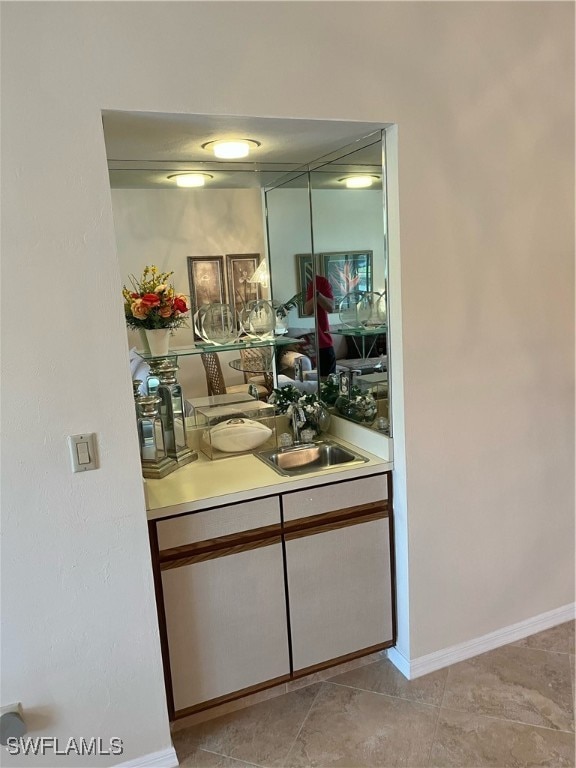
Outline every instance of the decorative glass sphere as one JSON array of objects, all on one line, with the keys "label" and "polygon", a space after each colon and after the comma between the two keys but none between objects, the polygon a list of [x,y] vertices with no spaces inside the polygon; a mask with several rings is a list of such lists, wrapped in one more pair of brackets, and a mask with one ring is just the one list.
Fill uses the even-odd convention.
[{"label": "decorative glass sphere", "polygon": [[385,294],[370,292],[363,292],[353,291],[344,296],[339,305],[339,312],[341,323],[351,328],[376,327],[383,326],[386,322],[386,303]]},{"label": "decorative glass sphere", "polygon": [[214,303],[205,306],[199,312],[200,335],[204,340],[217,345],[223,345],[233,342],[237,336],[237,328],[235,314],[233,309],[229,304]]},{"label": "decorative glass sphere", "polygon": [[386,298],[384,293],[375,293],[366,293],[363,298],[363,302],[369,310],[369,316],[364,325],[367,327],[379,327],[385,325],[387,316],[386,313]]},{"label": "decorative glass sphere", "polygon": [[261,300],[256,302],[250,312],[246,330],[249,335],[261,339],[273,338],[276,324],[276,313],[270,301],[265,300]]},{"label": "decorative glass sphere", "polygon": [[352,291],[344,296],[339,305],[339,314],[341,323],[346,326],[353,328],[363,327],[369,320],[371,313],[371,307],[370,302],[365,299],[366,295],[364,292]]}]

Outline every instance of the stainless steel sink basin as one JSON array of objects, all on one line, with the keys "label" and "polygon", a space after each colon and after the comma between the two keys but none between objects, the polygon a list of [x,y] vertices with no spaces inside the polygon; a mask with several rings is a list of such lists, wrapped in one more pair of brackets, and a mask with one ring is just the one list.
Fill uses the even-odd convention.
[{"label": "stainless steel sink basin", "polygon": [[340,467],[346,467],[364,463],[367,459],[331,441],[324,441],[313,443],[261,452],[256,455],[280,474],[289,476],[320,471]]}]

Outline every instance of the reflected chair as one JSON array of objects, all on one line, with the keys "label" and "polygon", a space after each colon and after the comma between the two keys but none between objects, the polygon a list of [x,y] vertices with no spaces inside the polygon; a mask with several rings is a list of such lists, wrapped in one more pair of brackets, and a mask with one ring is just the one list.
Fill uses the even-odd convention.
[{"label": "reflected chair", "polygon": [[259,387],[264,387],[269,395],[272,391],[273,387],[272,360],[272,347],[264,348],[248,348],[239,350],[244,376],[244,381],[248,384],[252,383]]},{"label": "reflected chair", "polygon": [[[226,385],[222,371],[218,354],[213,352],[203,352],[200,356],[205,369],[207,386],[209,396],[225,394],[229,394],[248,393],[249,383],[234,385]],[[260,399],[265,398],[269,393],[264,385],[255,384]]]}]

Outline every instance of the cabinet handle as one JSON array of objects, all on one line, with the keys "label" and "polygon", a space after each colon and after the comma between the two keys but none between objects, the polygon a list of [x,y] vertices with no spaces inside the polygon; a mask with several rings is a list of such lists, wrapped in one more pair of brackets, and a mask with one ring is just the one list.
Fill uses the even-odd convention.
[{"label": "cabinet handle", "polygon": [[278,543],[281,541],[281,524],[268,525],[245,532],[230,534],[212,539],[160,551],[159,555],[160,569],[165,570],[226,556]]},{"label": "cabinet handle", "polygon": [[286,540],[344,527],[387,517],[389,516],[388,500],[383,500],[353,507],[329,512],[290,521],[284,524],[284,531]]}]

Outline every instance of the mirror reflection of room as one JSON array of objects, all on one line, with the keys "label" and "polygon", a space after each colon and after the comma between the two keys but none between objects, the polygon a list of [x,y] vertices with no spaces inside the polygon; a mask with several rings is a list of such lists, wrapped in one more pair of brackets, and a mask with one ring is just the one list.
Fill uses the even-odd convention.
[{"label": "mirror reflection of room", "polygon": [[[190,147],[201,147],[207,136],[233,130],[234,117],[178,116],[110,112],[103,115],[109,163],[114,220],[123,282],[147,264],[156,264],[162,270],[173,271],[174,290],[189,296],[192,310],[188,327],[176,330],[170,345],[172,349],[198,348],[197,310],[220,305],[231,307],[230,333],[235,333],[256,303],[274,302],[276,332],[295,342],[276,349],[276,353],[249,355],[246,350],[215,347],[217,375],[201,354],[178,354],[178,377],[188,402],[215,392],[250,392],[265,400],[274,388],[291,383],[305,392],[316,392],[327,375],[349,370],[355,378],[384,370],[386,354],[386,333],[366,344],[361,334],[343,331],[341,301],[347,296],[348,306],[360,296],[377,290],[385,294],[386,264],[380,139],[370,163],[378,180],[375,189],[347,189],[340,179],[367,166],[366,157],[338,162],[338,150],[362,133],[362,125],[250,118],[244,121],[244,134],[262,137],[263,154],[244,162],[216,162]],[[330,285],[331,303],[320,308],[321,326],[328,325],[331,330],[318,333],[318,299],[306,307],[306,278],[312,270]],[[201,171],[207,180],[200,188],[175,186],[173,178],[188,170]],[[317,360],[329,334],[332,343],[333,362],[317,376]],[[298,144],[287,140],[297,129],[308,137],[307,156]],[[133,354],[141,350],[139,334],[128,330],[128,342]],[[270,161],[279,157],[266,147],[281,145],[283,165]],[[314,164],[315,157],[326,157],[329,161]],[[219,342],[226,340],[224,327]],[[357,288],[354,297],[348,288]]]},{"label": "mirror reflection of room", "polygon": [[[344,148],[314,165],[307,176],[301,176],[267,191],[268,233],[272,267],[272,287],[275,294],[290,280],[290,263],[295,259],[296,289],[304,292],[315,274],[328,281],[329,300],[321,311],[321,322],[325,332],[312,334],[312,329],[319,330],[317,309],[312,319],[309,301],[302,311],[294,314],[287,333],[302,340],[296,348],[279,350],[279,370],[281,375],[294,377],[299,387],[312,388],[309,382],[315,381],[323,399],[334,405],[335,386],[327,391],[317,370],[317,360],[328,353],[321,351],[331,346],[334,352],[336,376],[347,372],[358,407],[356,415],[385,432],[389,430],[388,357],[387,348],[387,264],[382,149],[382,141],[374,136],[353,146]],[[366,405],[368,412],[361,414],[361,405]],[[306,240],[312,243],[306,253]]]},{"label": "mirror reflection of room", "polygon": [[317,365],[320,382],[324,380],[329,376],[336,373],[336,358],[333,343],[333,338],[330,331],[329,315],[334,312],[335,305],[333,289],[328,277],[316,273],[307,283],[304,307],[304,315],[314,315],[317,341]]}]

